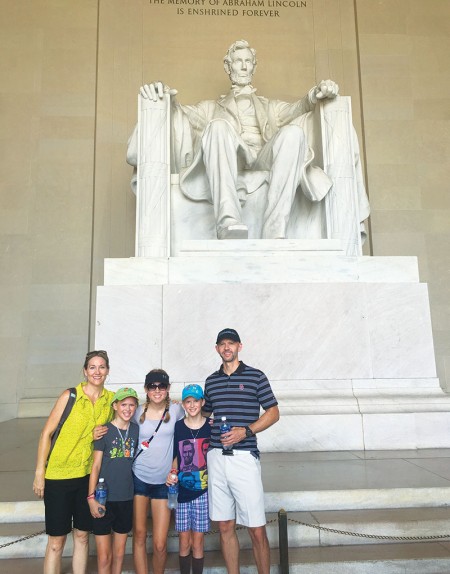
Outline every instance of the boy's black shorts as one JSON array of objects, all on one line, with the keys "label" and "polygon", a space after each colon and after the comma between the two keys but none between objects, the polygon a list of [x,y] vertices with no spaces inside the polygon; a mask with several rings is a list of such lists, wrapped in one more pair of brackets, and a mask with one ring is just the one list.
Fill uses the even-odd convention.
[{"label": "boy's black shorts", "polygon": [[127,501],[107,501],[106,506],[106,513],[102,518],[93,518],[93,533],[96,535],[107,535],[111,534],[111,531],[121,534],[126,534],[132,530],[133,512],[133,500]]}]

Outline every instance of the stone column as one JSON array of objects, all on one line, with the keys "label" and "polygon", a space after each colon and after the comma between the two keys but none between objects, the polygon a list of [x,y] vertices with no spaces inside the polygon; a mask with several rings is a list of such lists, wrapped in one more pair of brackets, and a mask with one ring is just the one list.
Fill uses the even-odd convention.
[{"label": "stone column", "polygon": [[334,184],[325,198],[326,237],[332,239],[341,239],[342,247],[347,256],[362,256],[362,251],[358,204],[358,195],[354,147],[354,130],[352,122],[351,97],[342,96],[331,100],[326,100],[320,106],[320,121],[322,136],[323,169],[332,180]]},{"label": "stone column", "polygon": [[168,257],[170,253],[170,96],[166,94],[162,100],[154,101],[139,96],[138,109],[138,152],[137,175],[136,244],[136,257]]}]

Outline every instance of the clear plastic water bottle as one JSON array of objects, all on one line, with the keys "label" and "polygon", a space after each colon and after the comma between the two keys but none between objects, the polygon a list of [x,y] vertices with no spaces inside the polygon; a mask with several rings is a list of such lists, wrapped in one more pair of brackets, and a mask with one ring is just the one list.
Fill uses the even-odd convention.
[{"label": "clear plastic water bottle", "polygon": [[[175,483],[168,486],[168,508],[172,510],[172,509],[176,509],[178,505],[178,483]],[[177,477],[177,473],[176,469],[172,469],[171,472],[171,478],[175,479]]]},{"label": "clear plastic water bottle", "polygon": [[[221,418],[222,422],[220,428],[220,434],[222,435],[231,431],[231,426],[227,421],[226,416],[222,416]],[[227,452],[230,455],[233,448],[232,444],[231,446],[223,446],[223,451]]]},{"label": "clear plastic water bottle", "polygon": [[[108,495],[108,488],[104,478],[99,478],[99,480],[95,490],[95,499],[105,507]],[[104,509],[100,507],[98,509],[99,514],[104,514]]]}]

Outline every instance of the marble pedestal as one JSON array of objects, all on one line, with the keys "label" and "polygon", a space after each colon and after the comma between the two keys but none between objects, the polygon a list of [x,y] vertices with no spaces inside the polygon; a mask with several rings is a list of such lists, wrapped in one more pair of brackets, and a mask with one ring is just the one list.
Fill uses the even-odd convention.
[{"label": "marble pedestal", "polygon": [[184,384],[191,382],[203,384],[205,377],[220,365],[214,346],[216,333],[224,327],[237,328],[243,341],[242,360],[265,371],[272,383],[280,404],[281,418],[279,423],[259,436],[261,451],[396,449],[450,447],[450,399],[441,390],[436,375],[427,286],[419,282],[416,258],[410,257],[345,257],[337,240],[291,240],[215,241],[186,241],[179,256],[167,258],[106,259],[105,264],[105,284],[97,290],[96,347],[109,350],[111,364],[110,389],[130,384],[142,395],[144,376],[153,367],[164,367],[173,380],[172,395],[179,398]]}]

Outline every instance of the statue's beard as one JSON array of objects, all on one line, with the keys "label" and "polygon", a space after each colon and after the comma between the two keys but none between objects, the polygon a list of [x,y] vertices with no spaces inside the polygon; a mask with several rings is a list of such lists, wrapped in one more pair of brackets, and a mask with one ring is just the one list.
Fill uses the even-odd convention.
[{"label": "statue's beard", "polygon": [[249,73],[244,76],[239,74],[235,72],[231,72],[230,75],[230,79],[233,85],[244,86],[245,86],[251,83],[252,79],[253,73]]}]

